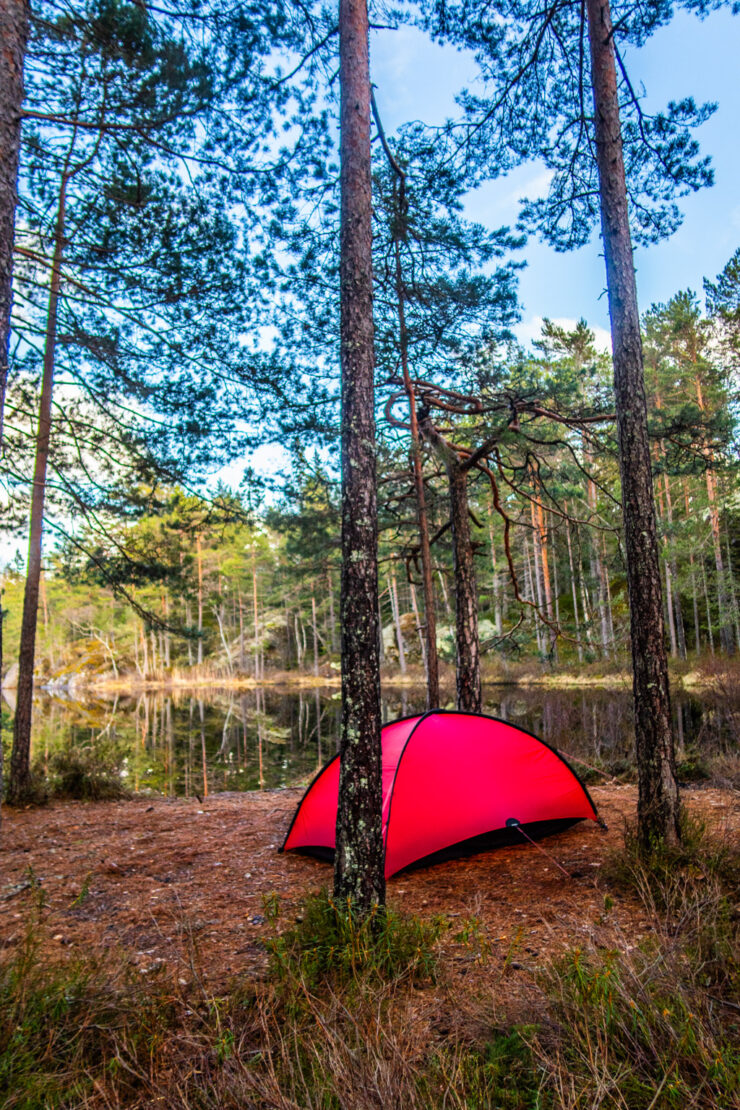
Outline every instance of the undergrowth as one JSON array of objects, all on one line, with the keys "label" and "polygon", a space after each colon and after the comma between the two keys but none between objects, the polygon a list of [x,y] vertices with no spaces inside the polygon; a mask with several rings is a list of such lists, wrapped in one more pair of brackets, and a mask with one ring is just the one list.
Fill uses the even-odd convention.
[{"label": "undergrowth", "polygon": [[[324,889],[304,900],[298,923],[266,942],[270,958],[270,968],[275,982],[291,989],[318,989],[323,983],[338,988],[361,979],[370,982],[391,982],[404,978],[412,981],[435,978],[436,962],[435,947],[447,923],[442,917],[426,921],[376,907],[365,917],[360,917],[350,903],[342,904]],[[279,903],[266,900],[267,917],[276,920],[279,916]]]},{"label": "undergrowth", "polygon": [[[0,1104],[8,1110],[106,1110],[110,1107],[186,1107],[196,1110],[388,1110],[689,1110],[740,1107],[740,1002],[738,980],[737,847],[695,825],[686,825],[683,845],[641,857],[628,834],[624,849],[608,862],[603,916],[617,942],[607,949],[586,943],[526,971],[517,966],[517,984],[528,984],[514,1020],[507,1011],[513,965],[471,918],[451,931],[442,919],[424,921],[388,910],[363,921],[324,891],[310,897],[289,920],[274,895],[263,906],[271,928],[266,979],[236,981],[216,994],[198,970],[198,952],[192,951],[187,984],[166,969],[144,975],[119,952],[42,963],[43,907],[39,889],[25,939],[0,962]],[[612,908],[620,895],[639,905],[642,932],[624,936]],[[456,961],[484,970],[465,979],[449,974]]]},{"label": "undergrowth", "polygon": [[116,800],[128,797],[129,793],[121,777],[125,752],[118,745],[97,743],[94,747],[65,747],[52,752],[43,760],[35,760],[33,771],[35,781],[42,783],[48,797],[95,801]]}]

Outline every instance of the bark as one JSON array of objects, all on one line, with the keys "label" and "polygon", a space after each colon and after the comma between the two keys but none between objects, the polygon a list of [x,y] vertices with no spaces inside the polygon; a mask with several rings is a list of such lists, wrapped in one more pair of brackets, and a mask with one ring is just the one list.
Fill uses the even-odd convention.
[{"label": "bark", "polygon": [[[0,0],[0,454],[3,446],[4,404],[7,383],[12,302],[12,279],[17,183],[21,129],[21,107],[24,95],[23,70],[29,27],[29,4],[24,0]],[[2,690],[3,656],[3,617],[2,596],[0,590],[0,703]],[[3,747],[0,741],[0,807],[3,794]]]},{"label": "bark", "polygon": [[493,527],[492,521],[489,521],[489,535],[491,551],[492,571],[492,596],[494,615],[494,624],[496,635],[500,637],[502,633],[503,617],[500,587],[497,564]]},{"label": "bark", "polygon": [[253,622],[254,648],[254,666],[255,680],[259,681],[260,677],[259,631],[258,588],[256,561],[256,553],[253,545],[252,552]]},{"label": "bark", "polygon": [[[570,520],[566,520],[566,533],[570,576],[574,615],[575,633],[577,642],[578,658],[581,664],[583,661],[583,649],[581,640],[579,618],[577,594],[577,588],[574,570],[570,526]],[[566,515],[568,510],[566,501],[565,507]]]},{"label": "bark", "polygon": [[0,0],[0,438],[0,449],[2,448],[4,403],[7,381],[12,295],[13,254],[21,128],[21,107],[24,94],[23,71],[29,28],[30,5],[24,0]]},{"label": "bark", "polygon": [[451,531],[453,539],[456,623],[456,690],[458,711],[480,713],[482,708],[477,592],[470,527],[470,520],[467,493],[467,469],[454,449],[427,418],[421,429],[446,467],[449,487]]},{"label": "bark", "polygon": [[407,209],[406,192],[406,175],[388,145],[376,104],[371,93],[371,106],[383,147],[396,179],[394,186],[395,209],[393,238],[396,302],[399,327],[399,345],[403,382],[409,405],[411,442],[411,459],[415,493],[424,598],[425,620],[423,631],[426,643],[422,648],[427,684],[427,710],[439,705],[439,676],[436,629],[436,610],[431,552],[415,391],[409,370],[408,343],[405,308],[406,294],[403,278],[401,254],[401,242],[407,237],[406,226]]},{"label": "bark", "polygon": [[341,597],[342,717],[334,885],[335,897],[351,902],[360,914],[367,915],[374,905],[385,905],[384,853],[381,818],[382,806],[380,672],[378,638],[377,509],[374,402],[374,350],[372,252],[372,218],[368,20],[366,0],[339,0],[341,217],[340,250],[340,354],[342,385],[342,582]]},{"label": "bark", "polygon": [[[400,337],[400,348],[403,379],[409,405],[411,441],[411,456],[415,491],[424,601],[424,634],[427,650],[423,651],[427,683],[427,710],[439,706],[439,671],[437,650],[436,611],[431,550],[422,463],[421,449],[415,393],[408,366],[408,337],[405,318],[404,291],[401,268],[400,248],[397,240],[395,246],[396,287]],[[403,180],[400,190],[403,198]]]},{"label": "bark", "polygon": [[198,637],[197,660],[198,665],[201,665],[203,661],[203,568],[201,542],[200,534],[196,538],[198,588],[197,595],[198,619]]},{"label": "bark", "polygon": [[644,850],[659,840],[675,841],[680,837],[680,819],[663,618],[660,567],[648,436],[641,335],[629,221],[611,15],[608,0],[586,0],[591,61],[596,150],[613,351],[614,375],[632,648],[636,755],[638,774],[638,838]]},{"label": "bark", "polygon": [[668,475],[664,474],[663,479],[666,509],[666,517],[671,537],[668,544],[668,554],[672,587],[672,598],[673,622],[675,627],[678,656],[683,660],[687,659],[686,636],[680,594],[677,562],[673,537],[673,507]]},{"label": "bark", "polygon": [[317,621],[316,600],[312,594],[312,621],[313,643],[313,649],[314,663],[313,667],[314,675],[318,678],[319,672],[319,647]]},{"label": "bark", "polygon": [[[599,618],[600,616],[602,650],[605,657],[609,657],[609,644],[610,640],[606,605],[605,570],[598,549],[598,540],[596,535],[589,533],[590,557],[590,568],[592,580],[596,583],[598,591]],[[587,482],[587,496],[590,513],[595,516],[597,512],[597,495],[595,483],[589,478]],[[586,459],[590,462],[592,457],[586,452]]]},{"label": "bark", "polygon": [[327,568],[326,573],[328,592],[329,615],[331,651],[333,655],[337,650],[337,642],[333,587],[331,570]]},{"label": "bark", "polygon": [[400,670],[402,675],[406,675],[406,665],[403,632],[400,619],[400,611],[396,578],[395,574],[389,578],[389,592],[391,603],[393,619],[395,627]]},{"label": "bark", "polygon": [[[689,550],[689,555],[691,571],[692,598],[694,627],[695,650],[698,655],[701,650],[701,641],[698,602],[698,594],[696,582],[695,563],[693,551]],[[691,513],[687,482],[684,478],[683,484],[684,502],[687,522],[689,520]]]},{"label": "bark", "polygon": [[238,598],[239,626],[239,662],[240,672],[244,673],[246,669],[245,640],[244,633],[243,597],[240,591]]},{"label": "bark", "polygon": [[20,804],[31,792],[30,752],[33,692],[33,678],[42,552],[42,538],[47,467],[50,444],[52,395],[57,333],[57,322],[64,241],[67,175],[63,173],[60,185],[55,231],[43,364],[42,381],[31,504],[28,560],[20,638],[17,698],[8,793],[8,800],[14,804]]},{"label": "bark", "polygon": [[[721,547],[720,525],[715,473],[712,468],[713,454],[709,450],[707,457],[709,464],[706,471],[706,481],[711,530],[715,560],[720,640],[720,647],[728,654],[732,654],[734,647],[733,633],[725,579],[725,571]],[[696,376],[695,383],[699,408],[704,413],[705,405],[700,378]]]},{"label": "bark", "polygon": [[727,559],[727,568],[729,587],[730,603],[734,627],[735,639],[732,646],[733,653],[735,646],[735,642],[740,646],[740,611],[738,605],[737,596],[734,584],[734,574],[733,570],[730,540],[727,528],[726,526],[724,532],[725,544],[725,548]]},{"label": "bark", "polygon": [[713,657],[715,653],[714,644],[714,639],[712,625],[712,620],[711,607],[705,567],[703,559],[701,562],[702,572],[702,579],[704,592],[707,617],[707,630],[711,656]]},{"label": "bark", "polygon": [[[426,646],[418,605],[415,586],[412,582],[410,585],[410,593],[412,605],[412,610],[414,615],[420,646],[420,652],[422,660],[426,673],[428,673]],[[429,701],[427,707],[430,708]]]}]

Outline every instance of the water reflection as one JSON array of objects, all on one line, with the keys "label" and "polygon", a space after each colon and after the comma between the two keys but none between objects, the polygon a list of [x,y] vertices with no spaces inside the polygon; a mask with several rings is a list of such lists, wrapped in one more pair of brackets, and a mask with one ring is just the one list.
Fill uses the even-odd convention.
[{"label": "water reflection", "polygon": [[[97,758],[121,767],[126,784],[133,790],[202,797],[216,792],[266,789],[307,782],[335,751],[340,725],[339,691],[322,689],[287,693],[266,688],[241,692],[223,689],[163,691],[75,700],[60,693],[38,695],[35,705],[33,756],[42,766],[60,748],[85,749]],[[549,690],[499,686],[486,689],[484,711],[528,729],[566,754],[613,774],[629,771],[633,763],[631,694],[625,690]],[[697,754],[704,757],[737,750],[740,727],[740,697],[705,694],[698,698],[681,692],[674,697],[673,708],[679,761]],[[420,689],[385,689],[382,712],[385,721],[424,710],[424,694]]]}]

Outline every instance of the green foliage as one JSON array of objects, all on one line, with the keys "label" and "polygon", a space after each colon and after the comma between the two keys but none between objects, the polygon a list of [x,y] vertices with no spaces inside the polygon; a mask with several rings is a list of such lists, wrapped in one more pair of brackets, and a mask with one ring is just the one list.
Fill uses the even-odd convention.
[{"label": "green foliage", "polygon": [[51,752],[45,761],[37,759],[33,768],[34,777],[44,782],[47,793],[52,797],[91,801],[115,800],[128,797],[129,793],[122,779],[122,772],[125,761],[125,749],[119,744],[109,741],[65,747]]},{"label": "green foliage", "polygon": [[434,978],[436,966],[435,946],[444,930],[443,919],[424,920],[401,915],[392,910],[375,907],[368,916],[361,917],[350,903],[338,904],[325,888],[304,900],[298,923],[267,942],[273,976],[290,991],[314,989],[325,983],[340,988],[356,980],[378,982],[405,979],[413,981]]}]

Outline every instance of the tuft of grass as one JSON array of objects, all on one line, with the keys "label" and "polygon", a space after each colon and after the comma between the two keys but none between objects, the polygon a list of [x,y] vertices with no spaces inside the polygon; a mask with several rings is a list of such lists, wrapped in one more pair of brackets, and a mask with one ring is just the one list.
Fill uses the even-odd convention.
[{"label": "tuft of grass", "polygon": [[625,825],[623,846],[606,859],[600,874],[607,885],[637,894],[651,911],[660,910],[672,917],[680,916],[683,894],[691,888],[712,881],[720,893],[731,899],[740,886],[740,844],[718,831],[709,832],[705,822],[683,811],[681,818],[681,839],[677,844],[657,843],[647,854],[642,850],[635,825]]},{"label": "tuft of grass", "polygon": [[654,938],[636,949],[604,952],[574,950],[547,968],[540,977],[551,1006],[552,1025],[534,1039],[541,1066],[549,1073],[547,1086],[555,1096],[555,1106],[628,1108],[632,1110],[671,1110],[688,1105],[703,1110],[740,1105],[740,1038],[723,1008],[702,986],[691,952],[680,946],[666,946]]},{"label": "tuft of grass", "polygon": [[[600,873],[608,888],[637,897],[652,929],[649,935],[612,951],[575,949],[541,970],[540,981],[550,1005],[552,1022],[533,1042],[558,1106],[628,1108],[632,1110],[674,1110],[685,1105],[701,1110],[740,1105],[740,920],[735,903],[740,875],[740,847],[728,838],[709,834],[702,823],[685,815],[680,845],[656,845],[650,853],[641,852],[634,828],[626,829],[624,846],[609,859]],[[607,915],[614,905],[609,892],[604,903]]]},{"label": "tuft of grass", "polygon": [[155,991],[125,960],[116,965],[92,957],[43,965],[39,959],[39,936],[33,922],[13,958],[0,964],[0,1104],[6,1110],[47,1110],[85,1106],[96,1090],[106,1088],[118,1097],[132,1097],[145,1086],[150,1060],[160,1054],[173,1021],[176,1007],[172,994],[161,984]]},{"label": "tuft of grass", "polygon": [[287,987],[298,986],[314,989],[325,983],[340,987],[358,979],[381,982],[403,979],[414,981],[434,978],[436,963],[435,947],[445,927],[444,919],[436,918],[426,921],[377,907],[364,917],[359,916],[350,902],[339,904],[325,888],[305,899],[296,924],[266,941],[270,959],[270,969],[273,980]]}]

